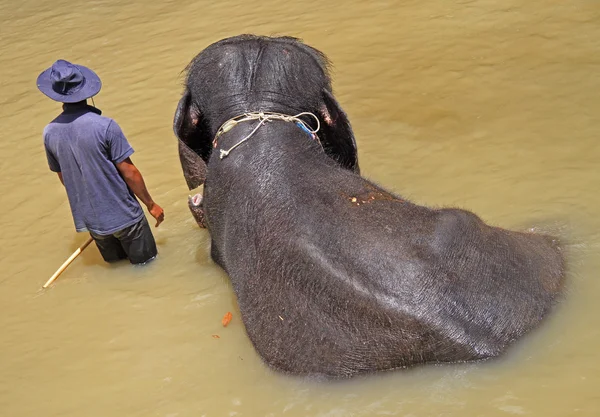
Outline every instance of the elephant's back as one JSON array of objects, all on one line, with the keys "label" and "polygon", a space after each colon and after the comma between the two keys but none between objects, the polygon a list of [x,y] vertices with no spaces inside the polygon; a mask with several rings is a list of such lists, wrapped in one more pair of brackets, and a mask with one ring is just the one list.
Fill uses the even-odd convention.
[{"label": "elephant's back", "polygon": [[[244,224],[245,244],[233,251],[245,251],[245,263],[228,268],[249,337],[264,361],[277,369],[297,374],[322,374],[337,376],[424,363],[465,361],[497,356],[516,340],[538,325],[550,310],[561,291],[564,278],[564,261],[559,246],[548,237],[518,233],[487,226],[474,214],[460,210],[434,210],[413,204],[362,182],[350,184],[354,189],[333,191],[302,189],[285,196],[301,195],[308,205],[292,199],[268,201],[269,206],[279,208],[267,216],[257,212],[253,224]],[[278,234],[265,233],[275,226]]]}]

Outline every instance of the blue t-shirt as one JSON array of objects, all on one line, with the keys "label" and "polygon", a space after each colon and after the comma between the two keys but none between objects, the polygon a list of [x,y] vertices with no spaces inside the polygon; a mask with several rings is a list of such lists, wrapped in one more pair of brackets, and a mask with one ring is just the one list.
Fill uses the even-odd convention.
[{"label": "blue t-shirt", "polygon": [[141,206],[121,176],[115,165],[129,157],[134,152],[117,123],[112,119],[101,116],[100,110],[86,105],[65,105],[63,113],[46,126],[43,133],[46,152],[50,169],[55,172],[61,172],[68,197],[77,232],[91,231],[99,235],[108,235],[139,222],[144,215]]}]

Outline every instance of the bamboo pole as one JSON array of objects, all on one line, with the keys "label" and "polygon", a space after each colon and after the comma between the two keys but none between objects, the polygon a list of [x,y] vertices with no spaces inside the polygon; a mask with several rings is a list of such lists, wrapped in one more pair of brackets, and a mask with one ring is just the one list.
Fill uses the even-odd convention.
[{"label": "bamboo pole", "polygon": [[50,278],[43,286],[42,288],[47,288],[52,282],[58,278],[58,277],[69,265],[93,240],[91,236],[87,241],[72,254],[61,266]]}]

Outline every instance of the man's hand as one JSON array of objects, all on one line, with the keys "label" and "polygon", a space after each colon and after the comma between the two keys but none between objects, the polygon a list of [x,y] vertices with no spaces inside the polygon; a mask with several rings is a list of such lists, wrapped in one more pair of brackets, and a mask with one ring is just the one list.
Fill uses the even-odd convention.
[{"label": "man's hand", "polygon": [[155,226],[156,227],[158,227],[160,223],[162,223],[164,219],[164,211],[158,204],[154,203],[150,204],[152,205],[147,206],[149,213],[155,218],[157,222]]}]

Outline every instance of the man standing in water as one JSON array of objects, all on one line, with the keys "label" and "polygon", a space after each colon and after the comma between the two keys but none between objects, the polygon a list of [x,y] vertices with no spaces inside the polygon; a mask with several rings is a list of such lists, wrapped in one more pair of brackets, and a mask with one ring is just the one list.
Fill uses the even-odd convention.
[{"label": "man standing in water", "polygon": [[87,99],[97,94],[101,88],[101,82],[98,76],[89,68],[60,59],[49,68],[40,74],[37,80],[39,90],[53,100],[63,103],[63,112],[45,127],[43,137],[50,170],[57,173],[66,190],[77,232],[89,231],[105,261],[112,262],[128,258],[132,264],[143,264],[155,258],[157,254],[156,243],[143,211],[134,194],[145,204],[149,212],[156,220],[156,227],[164,220],[164,210],[153,201],[146,187],[142,176],[130,158],[134,151],[117,123],[112,119],[101,116],[100,110],[87,104]]}]

